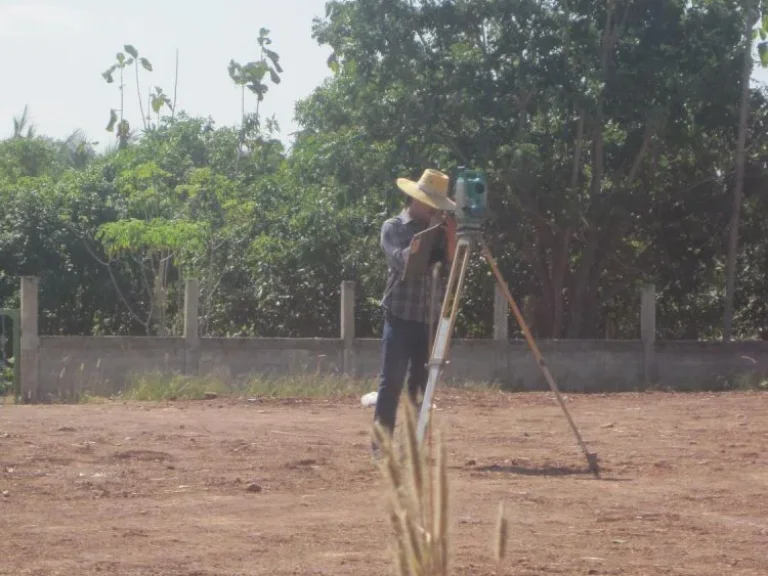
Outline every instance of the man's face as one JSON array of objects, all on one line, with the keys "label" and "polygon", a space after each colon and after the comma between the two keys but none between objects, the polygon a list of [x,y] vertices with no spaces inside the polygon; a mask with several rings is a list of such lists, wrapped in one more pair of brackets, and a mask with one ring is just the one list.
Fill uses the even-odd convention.
[{"label": "man's face", "polygon": [[437,210],[428,205],[425,204],[414,199],[411,204],[409,210],[412,217],[418,221],[424,223],[429,223],[434,215],[437,213]]}]

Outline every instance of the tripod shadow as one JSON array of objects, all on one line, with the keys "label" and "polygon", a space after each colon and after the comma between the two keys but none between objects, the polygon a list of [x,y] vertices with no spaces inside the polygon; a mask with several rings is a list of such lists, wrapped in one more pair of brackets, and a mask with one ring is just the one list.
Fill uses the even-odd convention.
[{"label": "tripod shadow", "polygon": [[489,472],[529,476],[540,476],[559,477],[566,476],[590,474],[589,469],[566,466],[535,466],[529,467],[517,465],[502,465],[492,464],[494,465],[479,466],[473,469],[482,472]]},{"label": "tripod shadow", "polygon": [[[594,478],[590,470],[585,467],[559,466],[541,466],[499,465],[490,465],[474,467],[472,470],[480,472],[489,472],[523,476],[540,477],[551,477],[553,478],[575,476],[583,476]],[[602,474],[598,480],[613,482],[630,482],[634,479],[627,478],[603,477]]]}]

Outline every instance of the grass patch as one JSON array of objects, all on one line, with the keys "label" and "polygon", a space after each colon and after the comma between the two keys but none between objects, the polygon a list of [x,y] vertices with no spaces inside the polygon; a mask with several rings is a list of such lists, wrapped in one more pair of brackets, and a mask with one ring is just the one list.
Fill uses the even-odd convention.
[{"label": "grass patch", "polygon": [[[140,401],[201,400],[214,394],[219,397],[296,398],[359,398],[363,395],[378,389],[378,378],[355,378],[343,375],[311,373],[275,376],[255,376],[243,378],[233,378],[227,375],[211,374],[204,376],[193,376],[156,371],[133,376],[126,390],[119,395],[124,399]],[[460,383],[452,381],[440,384],[445,387],[474,392],[500,390],[504,389],[497,383],[486,383],[473,381]],[[90,403],[99,401],[98,396],[86,395],[80,400]]]},{"label": "grass patch", "polygon": [[158,372],[151,372],[135,377],[128,389],[124,392],[123,397],[128,399],[140,401],[159,401],[179,399],[184,400],[195,400],[205,398],[206,393],[213,393],[224,396],[233,394],[234,389],[221,378],[213,377],[198,377],[175,374],[165,374]]},{"label": "grass patch", "polygon": [[82,404],[106,404],[110,403],[111,399],[107,397],[103,396],[95,395],[89,393],[85,393],[78,396],[75,403]]},{"label": "grass patch", "polygon": [[17,404],[17,398],[12,394],[0,394],[0,405],[9,406]]},{"label": "grass patch", "polygon": [[732,374],[727,376],[717,375],[704,379],[681,379],[676,381],[674,385],[666,385],[657,382],[648,386],[639,387],[639,390],[646,390],[654,392],[698,393],[758,392],[768,392],[768,375],[762,372],[755,371]]},{"label": "grass patch", "polygon": [[369,379],[359,379],[338,375],[297,374],[293,376],[267,377],[255,377],[244,379],[233,379],[218,375],[198,376],[189,376],[156,372],[143,374],[135,378],[122,397],[139,401],[188,400],[204,399],[212,394],[221,397],[247,396],[251,397],[292,398],[352,397],[361,395],[376,389],[376,382]]},{"label": "grass patch", "polygon": [[470,392],[490,392],[509,391],[509,389],[499,381],[490,381],[492,382],[473,380],[461,380],[455,379],[445,380],[441,379],[438,383],[438,387],[442,387]]},{"label": "grass patch", "polygon": [[279,398],[299,397],[308,398],[333,397],[358,397],[373,390],[377,389],[378,383],[371,379],[357,379],[346,376],[320,376],[307,374],[270,379],[260,378],[251,379],[247,386],[247,394],[253,396],[263,396]]},{"label": "grass patch", "polygon": [[13,395],[14,391],[14,371],[13,366],[0,366],[0,397]]}]

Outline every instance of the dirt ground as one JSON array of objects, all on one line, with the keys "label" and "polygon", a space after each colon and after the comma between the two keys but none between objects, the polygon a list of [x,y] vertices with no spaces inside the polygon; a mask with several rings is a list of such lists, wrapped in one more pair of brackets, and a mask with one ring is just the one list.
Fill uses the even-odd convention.
[{"label": "dirt ground", "polygon": [[[69,575],[365,575],[392,574],[383,483],[368,454],[371,412],[357,401],[249,401],[244,399],[146,404],[120,402],[96,405],[8,406],[0,407],[0,574]],[[768,575],[768,395],[756,393],[680,395],[663,393],[568,397],[567,404],[588,445],[599,454],[603,475],[599,481],[586,473],[582,456],[552,396],[545,394],[459,393],[440,389],[436,422],[446,430],[452,510],[453,574],[502,575]],[[491,558],[495,518],[500,500],[506,505],[509,524],[508,556],[500,567]]]}]

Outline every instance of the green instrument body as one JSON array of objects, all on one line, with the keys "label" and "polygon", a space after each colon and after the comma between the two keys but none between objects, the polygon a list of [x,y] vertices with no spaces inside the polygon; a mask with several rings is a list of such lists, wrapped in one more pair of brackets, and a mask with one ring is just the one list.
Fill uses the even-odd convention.
[{"label": "green instrument body", "polygon": [[457,227],[458,231],[471,230],[479,230],[488,217],[487,196],[488,188],[485,173],[478,170],[469,170],[460,166],[455,186],[455,194]]}]

